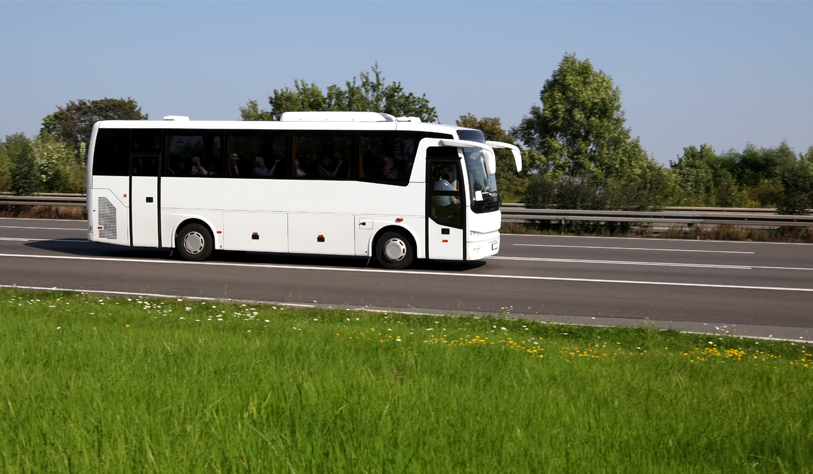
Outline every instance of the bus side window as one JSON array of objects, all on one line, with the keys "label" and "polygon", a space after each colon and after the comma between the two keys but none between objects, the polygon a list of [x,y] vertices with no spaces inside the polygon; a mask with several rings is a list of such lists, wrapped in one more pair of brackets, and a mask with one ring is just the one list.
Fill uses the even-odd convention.
[{"label": "bus side window", "polygon": [[221,143],[221,135],[220,131],[205,130],[201,131],[179,130],[167,131],[167,146],[164,152],[164,169],[169,168],[175,176],[212,177],[222,176],[224,168],[223,163],[223,155]]},{"label": "bus side window", "polygon": [[415,144],[416,140],[409,136],[405,137],[403,133],[399,134],[369,132],[362,135],[360,142],[359,165],[359,179],[363,181],[370,181],[384,184],[401,185],[407,185],[414,164],[416,149]]},{"label": "bus side window", "polygon": [[293,137],[292,146],[292,161],[293,167],[292,176],[296,178],[303,178],[329,180],[345,180],[352,177],[352,162],[355,151],[353,132],[331,131],[317,132],[299,133]]},{"label": "bus side window", "polygon": [[93,174],[103,176],[129,176],[129,151],[130,129],[99,129],[97,133],[96,141],[94,149],[94,155],[92,159]]},{"label": "bus side window", "polygon": [[[272,178],[277,179],[287,177],[288,165],[286,158],[286,142],[287,136],[286,132],[264,131],[230,131],[227,136],[226,143],[226,153],[229,158],[228,165],[224,175],[231,178]],[[262,158],[262,166],[257,165]]]}]

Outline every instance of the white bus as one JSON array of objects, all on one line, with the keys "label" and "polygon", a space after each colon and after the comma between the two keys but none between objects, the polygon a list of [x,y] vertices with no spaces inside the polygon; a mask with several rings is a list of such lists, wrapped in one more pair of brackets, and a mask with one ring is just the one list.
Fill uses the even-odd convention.
[{"label": "white bus", "polygon": [[187,117],[168,116],[162,121],[101,121],[94,125],[89,148],[87,197],[89,241],[123,245],[175,249],[184,259],[198,261],[208,258],[214,250],[226,250],[357,256],[376,257],[385,268],[406,268],[416,259],[476,260],[499,252],[500,202],[494,177],[496,165],[493,148],[510,148],[520,170],[519,150],[512,145],[485,141],[481,131],[446,125],[423,123],[416,118],[369,112],[288,112],[278,121],[190,121]]}]

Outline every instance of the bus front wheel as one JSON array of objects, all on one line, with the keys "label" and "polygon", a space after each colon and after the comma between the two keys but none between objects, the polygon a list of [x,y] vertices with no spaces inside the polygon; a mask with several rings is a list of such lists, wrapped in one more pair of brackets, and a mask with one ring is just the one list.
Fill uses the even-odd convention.
[{"label": "bus front wheel", "polygon": [[403,269],[408,267],[413,261],[415,252],[411,240],[407,238],[398,232],[385,232],[378,240],[376,246],[376,256],[381,264],[386,268],[391,269]]},{"label": "bus front wheel", "polygon": [[202,261],[206,259],[211,255],[213,248],[213,240],[209,231],[204,225],[193,223],[183,227],[176,237],[176,248],[184,260],[193,261]]}]

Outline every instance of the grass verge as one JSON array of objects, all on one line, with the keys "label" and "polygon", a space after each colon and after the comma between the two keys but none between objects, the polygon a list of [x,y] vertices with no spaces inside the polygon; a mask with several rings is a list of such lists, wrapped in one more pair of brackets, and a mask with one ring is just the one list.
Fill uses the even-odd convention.
[{"label": "grass verge", "polygon": [[122,298],[0,289],[0,471],[11,472],[582,472],[601,473],[810,472],[813,461],[813,355],[808,345],[659,331],[651,328],[605,328],[550,325],[497,318],[436,317],[323,309],[301,309],[233,303]]}]

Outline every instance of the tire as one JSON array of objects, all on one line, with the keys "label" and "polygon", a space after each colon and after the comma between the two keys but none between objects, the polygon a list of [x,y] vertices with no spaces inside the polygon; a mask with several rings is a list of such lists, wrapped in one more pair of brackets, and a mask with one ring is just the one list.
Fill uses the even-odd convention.
[{"label": "tire", "polygon": [[376,256],[383,267],[390,269],[403,269],[409,267],[412,263],[414,259],[415,253],[414,247],[411,240],[399,232],[389,231],[381,235],[376,243]]},{"label": "tire", "polygon": [[205,226],[196,223],[192,223],[184,226],[177,235],[175,243],[176,249],[184,260],[191,261],[202,261],[207,259],[212,254],[213,248],[213,239],[209,230]]}]

